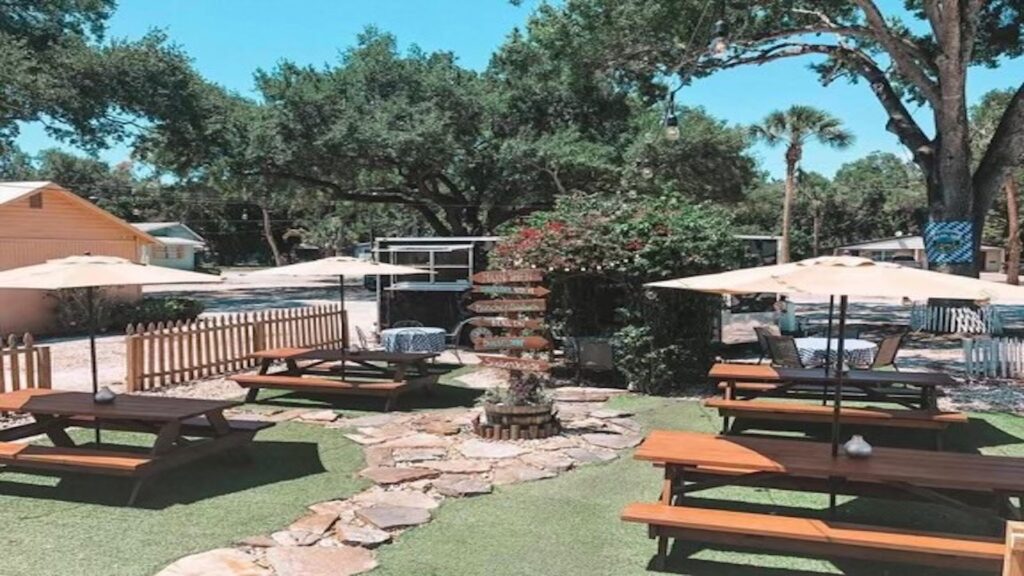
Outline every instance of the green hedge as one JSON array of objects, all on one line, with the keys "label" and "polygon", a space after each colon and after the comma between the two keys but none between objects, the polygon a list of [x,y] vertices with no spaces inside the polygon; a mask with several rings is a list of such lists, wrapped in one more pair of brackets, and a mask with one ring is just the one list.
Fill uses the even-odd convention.
[{"label": "green hedge", "polygon": [[[102,289],[95,292],[94,305],[97,329],[101,332],[121,332],[129,324],[185,321],[195,319],[204,311],[206,305],[195,299],[175,297],[163,298],[146,298],[135,301],[122,301],[111,299]],[[59,334],[81,334],[87,332],[88,320],[88,309],[85,289],[59,290],[52,295],[56,302],[55,307]]]}]

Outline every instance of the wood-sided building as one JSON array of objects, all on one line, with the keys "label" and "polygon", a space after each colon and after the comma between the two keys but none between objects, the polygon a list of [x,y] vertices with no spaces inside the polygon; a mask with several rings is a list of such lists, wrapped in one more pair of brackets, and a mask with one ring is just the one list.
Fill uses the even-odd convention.
[{"label": "wood-sided building", "polygon": [[[86,253],[121,257],[136,262],[147,262],[149,247],[157,242],[154,238],[53,182],[37,181],[33,182],[0,182],[0,270],[4,270],[42,263],[48,260]],[[28,290],[0,290],[0,334],[31,332],[44,335],[54,329],[56,299],[48,292]],[[137,296],[140,292],[137,287],[122,291],[125,297]]]}]

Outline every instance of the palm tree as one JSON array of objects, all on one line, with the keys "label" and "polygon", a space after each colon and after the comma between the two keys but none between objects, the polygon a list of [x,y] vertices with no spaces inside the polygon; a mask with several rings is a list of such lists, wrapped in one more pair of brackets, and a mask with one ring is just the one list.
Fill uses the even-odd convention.
[{"label": "palm tree", "polygon": [[785,197],[784,196],[782,231],[780,245],[780,263],[790,262],[790,230],[792,215],[792,207],[796,193],[797,179],[797,172],[802,159],[804,146],[809,139],[815,139],[822,144],[837,149],[845,149],[855,140],[853,134],[842,127],[841,121],[828,113],[810,106],[794,105],[787,110],[771,112],[762,123],[751,127],[750,132],[753,137],[773,146],[782,143],[786,145],[785,159],[786,163]]}]

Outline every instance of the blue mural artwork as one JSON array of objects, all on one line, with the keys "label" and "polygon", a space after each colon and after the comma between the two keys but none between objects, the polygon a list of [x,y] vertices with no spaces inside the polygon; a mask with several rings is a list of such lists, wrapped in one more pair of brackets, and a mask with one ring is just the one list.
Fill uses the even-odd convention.
[{"label": "blue mural artwork", "polygon": [[972,263],[974,255],[973,226],[972,221],[933,221],[927,223],[924,230],[925,246],[928,262],[933,265]]}]

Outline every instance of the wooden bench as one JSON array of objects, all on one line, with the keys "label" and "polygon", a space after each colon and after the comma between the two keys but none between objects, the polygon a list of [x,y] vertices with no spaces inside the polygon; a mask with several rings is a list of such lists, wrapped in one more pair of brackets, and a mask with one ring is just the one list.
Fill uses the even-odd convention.
[{"label": "wooden bench", "polygon": [[80,472],[104,475],[135,477],[145,476],[154,459],[144,454],[135,454],[109,450],[98,450],[37,445],[8,442],[0,442],[0,464],[17,468],[36,469],[60,472]]},{"label": "wooden bench", "polygon": [[[181,424],[181,436],[210,437],[215,436],[213,427],[205,417],[200,416],[183,420]],[[254,420],[229,419],[227,422],[232,432],[243,432],[253,435],[260,431],[274,426],[273,422]],[[135,423],[127,421],[104,421],[102,425],[103,429],[128,432],[155,432],[154,428],[143,423]],[[86,416],[75,416],[66,419],[68,426],[90,428],[94,426],[96,419]]]},{"label": "wooden bench", "polygon": [[[776,383],[754,382],[737,382],[734,386],[736,398],[747,398],[755,396],[780,397],[799,399],[822,399],[825,389],[822,385],[803,384],[788,386]],[[877,389],[889,397],[907,400],[916,400],[920,398],[921,394],[920,390],[912,388],[883,387]],[[843,400],[863,400],[868,398],[862,389],[851,386],[844,386],[843,395]],[[727,395],[729,388],[728,382],[719,382],[716,388]],[[940,390],[936,390],[937,395],[941,397],[945,394]]]},{"label": "wooden bench", "polygon": [[732,546],[748,547],[795,553],[916,564],[955,569],[973,570],[997,574],[1002,566],[1006,549],[1003,539],[983,538],[866,526],[813,519],[677,506],[653,503],[633,503],[622,512],[621,520],[649,525],[651,538],[658,538],[657,569],[663,569],[667,558],[669,538]]},{"label": "wooden bench", "polygon": [[[816,424],[830,424],[834,417],[833,406],[779,402],[769,402],[712,398],[704,401],[704,406],[717,409],[723,420],[723,433],[736,432],[735,423],[730,427],[729,418],[759,421],[802,422]],[[888,409],[875,407],[857,408],[843,406],[840,410],[840,423],[849,425],[887,427],[931,430],[936,432],[936,447],[941,448],[941,432],[953,424],[965,424],[969,421],[965,414],[958,412],[933,412],[922,410],[898,409]]]},{"label": "wooden bench", "polygon": [[265,388],[324,394],[339,394],[386,397],[385,411],[389,411],[393,408],[398,396],[413,389],[432,385],[438,376],[419,377],[403,381],[369,381],[365,382],[276,374],[267,374],[263,375],[236,375],[229,378],[248,390],[245,402],[255,402],[260,389]]}]

